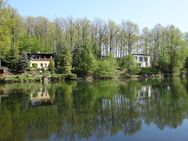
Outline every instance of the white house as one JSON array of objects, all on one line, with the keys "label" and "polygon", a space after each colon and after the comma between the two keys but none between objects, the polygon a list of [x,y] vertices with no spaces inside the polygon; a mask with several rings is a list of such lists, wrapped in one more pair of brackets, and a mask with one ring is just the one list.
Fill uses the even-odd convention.
[{"label": "white house", "polygon": [[54,53],[29,53],[27,54],[29,59],[30,65],[31,68],[34,67],[35,64],[37,69],[41,69],[44,68],[46,70],[48,67],[50,63],[50,59],[53,59]]},{"label": "white house", "polygon": [[151,57],[149,55],[143,54],[132,54],[135,58],[135,59],[140,66],[141,67],[151,67]]}]

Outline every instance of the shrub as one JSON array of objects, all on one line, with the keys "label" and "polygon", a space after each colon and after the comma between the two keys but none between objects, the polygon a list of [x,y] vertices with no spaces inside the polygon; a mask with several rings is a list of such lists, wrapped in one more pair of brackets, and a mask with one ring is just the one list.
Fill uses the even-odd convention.
[{"label": "shrub", "polygon": [[115,76],[117,68],[117,65],[115,60],[111,58],[110,58],[103,60],[99,60],[97,63],[96,69],[95,69],[94,73],[94,77],[97,78],[113,78]]},{"label": "shrub", "polygon": [[32,68],[37,69],[38,64],[37,63],[33,63],[32,66]]},{"label": "shrub", "polygon": [[124,57],[120,59],[119,64],[120,70],[127,70],[128,73],[133,74],[138,74],[140,72],[140,68],[133,55],[126,55],[128,56],[124,56]]},{"label": "shrub", "polygon": [[50,62],[48,66],[48,70],[52,72],[53,72],[55,68],[55,64],[52,58],[50,58]]},{"label": "shrub", "polygon": [[159,73],[159,71],[157,69],[149,67],[145,67],[147,68],[141,68],[140,73],[138,73],[142,75],[146,74],[151,75],[155,75]]},{"label": "shrub", "polygon": [[73,69],[73,73],[75,73],[80,76],[84,76],[88,75],[93,74],[94,71],[96,67],[96,60],[92,50],[92,44],[88,43],[85,43],[77,45],[76,49],[73,52],[73,59],[72,63]]},{"label": "shrub", "polygon": [[76,80],[77,79],[77,75],[75,74],[66,74],[65,79],[68,80]]}]

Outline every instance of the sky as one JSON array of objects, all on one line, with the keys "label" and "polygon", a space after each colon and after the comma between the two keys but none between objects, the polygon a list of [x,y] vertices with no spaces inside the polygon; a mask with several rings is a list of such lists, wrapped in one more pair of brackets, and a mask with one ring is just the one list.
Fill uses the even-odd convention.
[{"label": "sky", "polygon": [[100,18],[106,20],[106,21],[110,19],[115,21],[118,24],[120,24],[122,20],[129,20],[139,25],[141,29],[145,27],[151,28],[155,26],[155,25],[159,23],[165,26],[172,24],[179,28],[184,32],[188,32],[188,0],[8,0],[8,4],[9,4],[19,12],[23,16],[43,16],[52,20],[56,18],[68,17],[72,16],[74,18],[83,18],[85,17],[93,21],[96,18]]}]

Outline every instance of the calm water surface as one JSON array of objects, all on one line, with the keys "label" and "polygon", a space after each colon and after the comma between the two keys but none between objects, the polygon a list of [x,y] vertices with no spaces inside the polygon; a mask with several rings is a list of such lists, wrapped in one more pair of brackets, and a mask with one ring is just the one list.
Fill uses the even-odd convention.
[{"label": "calm water surface", "polygon": [[173,79],[175,80],[153,80],[131,81],[124,82],[122,81],[101,81],[89,83],[81,82],[58,83],[54,84],[44,85],[36,83],[12,84],[0,85],[0,141],[94,141],[98,140],[105,141],[188,141],[188,80]]}]

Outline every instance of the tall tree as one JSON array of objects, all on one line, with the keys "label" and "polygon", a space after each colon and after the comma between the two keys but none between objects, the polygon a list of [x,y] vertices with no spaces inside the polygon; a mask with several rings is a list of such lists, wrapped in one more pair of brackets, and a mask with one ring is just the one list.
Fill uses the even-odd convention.
[{"label": "tall tree", "polygon": [[152,49],[151,53],[152,59],[152,66],[157,66],[160,58],[160,49],[162,45],[163,41],[162,43],[163,38],[163,36],[162,38],[164,31],[164,27],[163,29],[162,25],[158,24],[151,30],[152,39],[152,43],[151,41],[152,46],[151,51]]},{"label": "tall tree", "polygon": [[16,70],[19,72],[25,72],[26,70],[29,66],[29,60],[26,52],[25,51],[21,52],[21,53],[19,57],[19,59],[16,66]]},{"label": "tall tree", "polygon": [[9,51],[11,46],[11,33],[10,28],[12,24],[11,23],[10,15],[9,12],[8,8],[3,6],[3,1],[1,1],[0,14],[0,28],[1,26],[0,31],[0,59],[4,59],[4,58]]},{"label": "tall tree", "polygon": [[146,27],[142,30],[142,34],[140,35],[141,41],[141,51],[145,54],[150,54],[151,48],[151,44],[152,38],[150,30]]},{"label": "tall tree", "polygon": [[104,47],[107,42],[107,38],[108,28],[106,23],[104,23],[106,22],[100,19],[95,19],[95,21],[93,23],[94,33],[91,35],[95,36],[91,38],[95,39],[94,41],[96,46],[94,47],[96,47],[94,51],[95,56],[100,59],[103,54],[104,56],[105,50],[105,48]]},{"label": "tall tree", "polygon": [[137,42],[139,35],[139,30],[138,25],[137,25],[134,23],[130,21],[124,22],[123,20],[122,24],[122,28],[125,34],[127,46],[127,53],[129,54],[133,53],[135,45],[136,41]]},{"label": "tall tree", "polygon": [[11,71],[16,71],[17,67],[17,65],[19,57],[19,53],[18,48],[12,47],[11,46],[10,50],[5,57],[5,59],[4,60],[9,69],[11,69]]},{"label": "tall tree", "polygon": [[95,57],[93,55],[92,48],[92,44],[91,44],[88,42],[84,44],[78,44],[78,45],[74,51],[73,52],[73,60],[72,64],[73,68],[73,72],[74,72],[80,76],[88,75],[89,74],[93,74],[95,67]]},{"label": "tall tree", "polygon": [[117,34],[119,30],[118,27],[114,21],[110,20],[108,22],[108,42],[109,42],[108,46],[109,46],[107,50],[107,53],[108,55],[113,54],[114,56],[114,50],[117,42],[115,41],[117,41],[116,38]]}]

